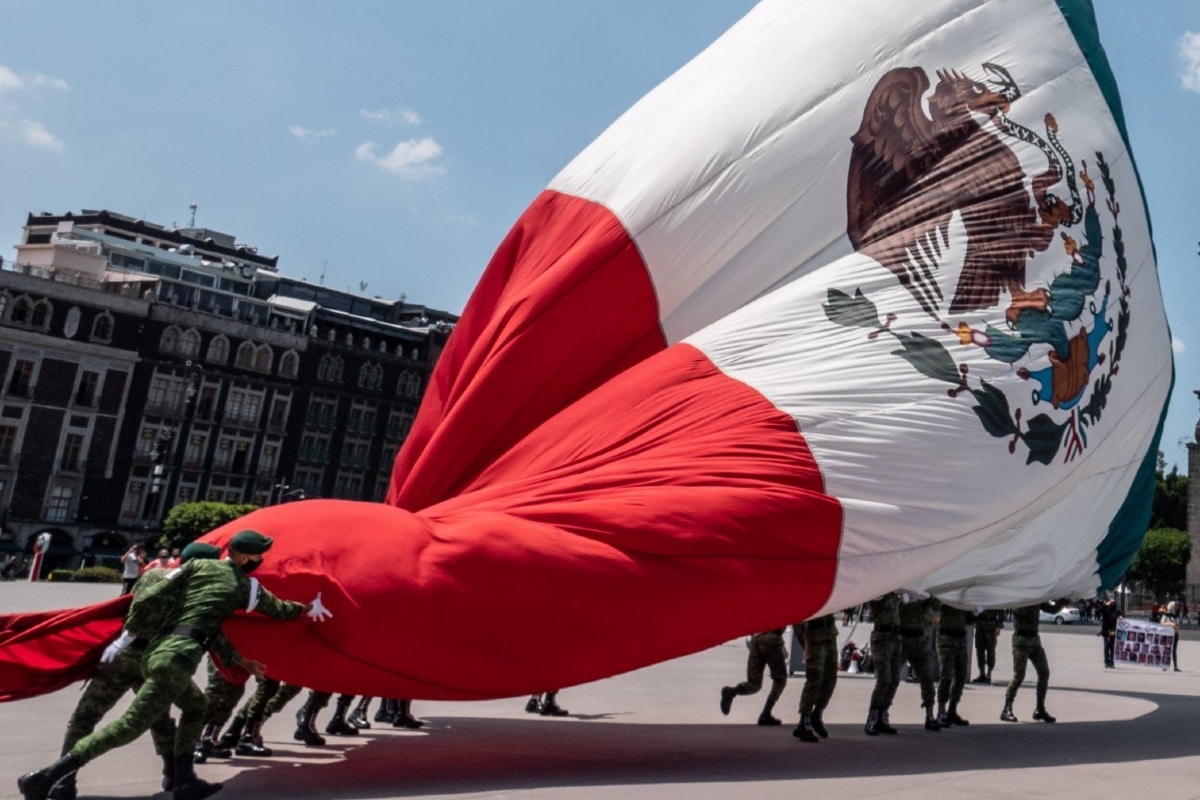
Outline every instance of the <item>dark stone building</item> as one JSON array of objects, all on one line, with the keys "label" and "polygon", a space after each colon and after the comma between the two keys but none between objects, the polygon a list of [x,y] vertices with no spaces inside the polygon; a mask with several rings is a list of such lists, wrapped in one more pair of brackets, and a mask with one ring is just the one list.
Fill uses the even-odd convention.
[{"label": "dark stone building", "polygon": [[428,377],[457,316],[402,301],[358,296],[282,276],[276,262],[218,232],[201,229],[169,229],[109,212],[86,210],[78,214],[29,216],[15,263],[0,271],[0,555],[31,552],[34,537],[45,530],[54,537],[47,566],[111,561],[133,541],[153,537],[167,511],[179,502],[206,500],[263,505],[299,495],[379,501],[385,498],[393,460],[410,427]]}]

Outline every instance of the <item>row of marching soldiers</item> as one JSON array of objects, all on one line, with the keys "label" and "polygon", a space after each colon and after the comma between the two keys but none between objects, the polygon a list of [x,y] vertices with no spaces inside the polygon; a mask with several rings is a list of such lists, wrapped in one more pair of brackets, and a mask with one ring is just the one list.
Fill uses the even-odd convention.
[{"label": "row of marching soldiers", "polygon": [[[920,686],[926,730],[933,732],[970,723],[957,712],[969,671],[968,627],[975,625],[981,672],[974,682],[990,684],[998,634],[1005,624],[1004,609],[984,610],[977,614],[942,603],[933,598],[918,598],[892,591],[869,603],[874,623],[869,643],[876,677],[864,730],[870,736],[898,734],[888,715],[901,679],[902,666],[907,663]],[[792,626],[804,649],[805,681],[799,707],[800,719],[792,734],[803,742],[816,743],[829,735],[822,716],[834,693],[839,669],[838,630],[833,613]],[[757,724],[780,725],[782,721],[771,714],[785,687],[789,670],[783,628],[757,633],[750,639],[746,681],[721,689],[720,710],[728,715],[735,697],[759,692],[766,671],[773,681]],[[999,720],[1018,722],[1012,705],[1030,662],[1037,673],[1035,720],[1050,723],[1057,721],[1045,708],[1049,677],[1047,657],[1039,636],[1039,605],[1013,609],[1013,669]],[[934,617],[938,618],[936,644],[940,680],[935,690],[928,640]]]}]

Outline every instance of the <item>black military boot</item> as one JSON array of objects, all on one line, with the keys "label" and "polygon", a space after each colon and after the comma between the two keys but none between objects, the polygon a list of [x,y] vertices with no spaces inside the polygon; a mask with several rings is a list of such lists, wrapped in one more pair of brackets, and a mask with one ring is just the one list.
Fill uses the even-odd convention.
[{"label": "black military boot", "polygon": [[318,732],[315,727],[316,709],[312,700],[313,696],[310,692],[309,698],[296,713],[296,720],[297,726],[293,736],[295,740],[303,742],[306,746],[313,747],[325,746],[326,740]]},{"label": "black military boot", "polygon": [[1052,723],[1056,722],[1056,718],[1050,715],[1046,710],[1043,705],[1039,705],[1031,717],[1035,720],[1047,723]]},{"label": "black military boot", "polygon": [[947,720],[953,725],[966,727],[971,723],[957,714],[957,702],[951,702],[947,715]]},{"label": "black military boot", "polygon": [[810,717],[811,726],[814,732],[821,738],[828,738],[828,731],[823,723],[823,710],[816,710]]},{"label": "black military boot", "polygon": [[864,729],[866,735],[875,736],[879,735],[878,725],[880,711],[876,708],[870,708],[868,717]]},{"label": "black military boot", "polygon": [[177,757],[172,754],[163,754],[161,757],[163,766],[162,769],[162,787],[164,791],[173,791],[175,784],[175,761]]},{"label": "black military boot", "polygon": [[217,740],[218,730],[217,725],[209,723],[203,731],[195,753],[194,762],[198,764],[204,763],[210,758],[226,759],[232,757],[232,749],[222,744]]},{"label": "black military boot", "polygon": [[382,699],[379,707],[374,717],[374,721],[378,723],[393,723],[395,718],[397,701],[392,699]]},{"label": "black military boot", "polygon": [[898,733],[897,729],[890,725],[889,710],[885,708],[880,710],[879,715],[879,719],[876,727],[878,732],[882,734],[893,735]]},{"label": "black military boot", "polygon": [[812,723],[812,715],[801,715],[800,721],[793,731],[793,736],[805,742],[812,743],[818,743],[820,739]]},{"label": "black military boot", "polygon": [[268,757],[273,756],[273,751],[263,745],[261,734],[261,721],[247,724],[235,751],[237,755],[245,756]]},{"label": "black military boot", "polygon": [[739,693],[735,687],[726,686],[721,689],[720,698],[720,710],[723,715],[729,715],[734,697]]},{"label": "black military boot", "polygon": [[336,702],[334,713],[324,732],[331,735],[352,736],[358,735],[358,728],[347,721],[346,717],[350,704],[354,699],[352,695],[340,695]]},{"label": "black military boot", "polygon": [[424,722],[415,718],[411,713],[411,700],[399,700],[397,703],[397,711],[394,717],[393,727],[399,727],[416,730],[424,726]]},{"label": "black military boot", "polygon": [[934,732],[939,732],[942,727],[933,713],[932,704],[924,706],[926,714],[924,726],[926,730]]},{"label": "black military boot", "polygon": [[216,793],[222,788],[223,784],[207,782],[197,777],[194,771],[193,759],[191,754],[182,754],[174,757],[174,781],[173,796],[174,800],[202,800]]},{"label": "black military boot", "polygon": [[1011,701],[1006,701],[1000,716],[1000,721],[1011,722],[1018,722],[1018,719],[1013,712]]},{"label": "black military boot", "polygon": [[371,700],[371,697],[362,697],[357,704],[348,719],[349,723],[358,729],[371,729],[371,724],[367,717],[367,714]]},{"label": "black military boot", "polygon": [[541,696],[540,693],[531,696],[527,702],[525,708],[526,713],[536,714],[540,712],[541,704]]},{"label": "black military boot", "polygon": [[76,780],[76,775],[73,773],[60,780],[50,791],[48,795],[49,800],[75,800],[78,794]]},{"label": "black military boot", "polygon": [[220,747],[231,751],[240,743],[246,722],[246,718],[241,716],[235,717],[228,730],[219,738],[218,743]]},{"label": "black military boot", "polygon": [[546,694],[539,711],[540,716],[550,716],[559,717],[566,716],[570,713],[558,705],[556,700],[557,692],[554,692]]},{"label": "black military boot", "polygon": [[18,786],[25,800],[48,800],[49,794],[52,789],[59,781],[76,772],[80,766],[78,762],[72,755],[68,754],[61,757],[51,765],[40,770],[26,774],[18,779]]},{"label": "black military boot", "polygon": [[944,702],[938,702],[938,711],[936,720],[941,728],[948,728],[952,724],[946,711]]}]

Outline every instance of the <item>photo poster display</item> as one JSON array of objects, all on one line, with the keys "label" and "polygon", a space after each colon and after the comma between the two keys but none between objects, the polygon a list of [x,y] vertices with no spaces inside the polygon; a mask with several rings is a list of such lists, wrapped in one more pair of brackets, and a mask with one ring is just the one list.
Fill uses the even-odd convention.
[{"label": "photo poster display", "polygon": [[1175,631],[1172,627],[1143,621],[1118,618],[1114,654],[1116,663],[1155,668],[1166,670],[1171,669]]}]

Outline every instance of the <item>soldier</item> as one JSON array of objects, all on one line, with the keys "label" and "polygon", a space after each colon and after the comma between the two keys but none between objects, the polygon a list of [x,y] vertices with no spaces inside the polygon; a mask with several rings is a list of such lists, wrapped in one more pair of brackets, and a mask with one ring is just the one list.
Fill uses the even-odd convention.
[{"label": "soldier", "polygon": [[533,694],[526,704],[525,709],[526,713],[535,713],[545,716],[566,716],[570,713],[558,705],[556,700],[559,689],[551,692]]},{"label": "soldier", "polygon": [[937,639],[940,679],[938,690],[938,723],[944,728],[954,725],[968,726],[970,722],[958,715],[957,710],[969,670],[969,656],[967,646],[967,626],[975,620],[973,613],[942,603],[940,610],[940,621]]},{"label": "soldier", "polygon": [[1011,708],[1016,695],[1024,679],[1027,663],[1032,661],[1037,674],[1036,695],[1036,709],[1032,718],[1051,724],[1057,720],[1045,710],[1045,700],[1048,688],[1049,670],[1047,658],[1039,636],[1040,608],[1037,604],[1014,609],[1013,614],[1014,633],[1012,639],[1013,661],[1013,673],[1006,690],[1004,708],[1000,716],[1001,721],[1012,722],[1019,721]]},{"label": "soldier", "polygon": [[110,750],[133,741],[174,704],[182,710],[173,747],[175,800],[200,800],[218,791],[222,784],[204,782],[194,774],[193,756],[202,729],[204,695],[191,679],[210,643],[226,663],[237,663],[252,674],[261,675],[265,669],[261,663],[244,659],[217,635],[222,622],[240,608],[259,611],[278,620],[292,619],[306,612],[315,621],[331,616],[318,597],[308,604],[280,600],[247,575],[259,565],[273,541],[259,532],[246,530],[233,536],[227,560],[194,560],[168,574],[168,578],[141,592],[133,601],[122,634],[106,649],[101,662],[110,663],[141,636],[150,639],[142,659],[143,684],[123,716],[76,742],[69,753],[43,769],[23,775],[17,782],[25,800],[47,800],[51,787],[87,763]]},{"label": "soldier", "polygon": [[221,736],[219,743],[222,748],[233,749],[238,756],[270,757],[274,752],[262,744],[261,728],[265,718],[267,705],[280,689],[281,681],[259,675],[254,692],[249,699],[239,707],[228,730]]},{"label": "soldier", "polygon": [[[100,664],[89,679],[67,725],[61,752],[65,756],[81,738],[93,732],[100,721],[129,690],[137,691],[143,682],[140,665],[147,641],[136,641],[111,662]],[[163,713],[151,723],[150,730],[156,752],[163,760],[163,790],[170,791],[174,787],[174,746],[176,727],[168,711]],[[77,795],[76,773],[72,773],[61,780],[49,793],[50,800],[73,800]],[[132,591],[134,597],[165,578],[168,574],[164,569],[147,569],[134,584]],[[220,554],[219,547],[193,542],[184,550],[182,558],[186,561],[195,558],[216,559]]]},{"label": "soldier", "polygon": [[[328,703],[332,697],[332,692],[310,691],[308,698],[296,715],[297,727],[294,738],[311,746],[322,746],[326,741],[316,731],[315,717]],[[350,736],[357,736],[360,730],[348,722],[346,716],[355,695],[341,694],[336,702],[334,715],[326,726],[325,731],[329,735]]]},{"label": "soldier", "polygon": [[996,649],[997,641],[1004,624],[1005,613],[1003,609],[991,609],[983,611],[977,615],[975,630],[975,649],[979,675],[971,682],[990,685],[992,673],[996,660]]},{"label": "soldier", "polygon": [[899,630],[899,596],[894,591],[869,602],[874,622],[870,640],[871,655],[875,672],[875,686],[871,696],[869,713],[864,730],[869,735],[899,733],[890,723],[889,710],[899,679],[900,663]]},{"label": "soldier", "polygon": [[924,599],[910,598],[906,595],[899,608],[899,626],[901,663],[907,662],[920,684],[922,705],[925,710],[925,729],[936,733],[942,729],[934,711],[935,695],[934,684],[929,659],[928,643],[930,600]]},{"label": "soldier", "polygon": [[1102,637],[1103,647],[1104,668],[1115,668],[1115,638],[1118,625],[1118,620],[1121,616],[1115,600],[1110,598],[1103,605],[1100,610],[1100,630],[1098,635]]},{"label": "soldier", "polygon": [[788,672],[786,650],[783,637],[785,627],[755,634],[751,639],[747,665],[747,679],[733,687],[726,686],[721,689],[720,707],[722,714],[728,715],[735,696],[756,694],[762,687],[764,672],[769,668],[772,685],[757,721],[758,725],[769,726],[780,725],[781,721],[770,713],[786,687]]},{"label": "soldier", "polygon": [[805,742],[816,743],[819,739],[828,737],[828,732],[823,723],[822,715],[830,700],[836,686],[838,674],[838,662],[837,629],[833,613],[807,621],[794,627],[801,629],[804,650],[805,680],[799,705],[800,720],[792,735]]}]

